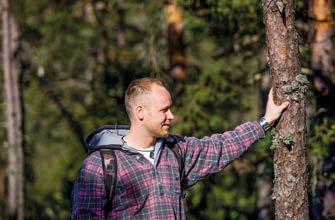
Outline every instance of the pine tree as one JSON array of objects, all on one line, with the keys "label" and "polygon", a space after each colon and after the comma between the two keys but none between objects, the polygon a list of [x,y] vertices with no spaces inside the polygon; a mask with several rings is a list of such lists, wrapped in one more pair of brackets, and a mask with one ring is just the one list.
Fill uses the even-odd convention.
[{"label": "pine tree", "polygon": [[301,68],[299,60],[298,37],[295,27],[295,21],[294,0],[288,0],[282,1],[262,0],[269,60],[270,71],[273,82],[275,103],[280,104],[286,100],[290,100],[290,105],[280,120],[275,129],[273,140],[273,148],[275,148],[274,163],[274,186],[272,198],[275,200],[275,213],[276,219],[297,219],[304,220],[309,218],[308,209],[307,182],[307,165],[305,145],[306,139],[306,115],[305,111],[306,105],[305,98],[305,94],[308,87],[308,81],[305,75],[301,75]]},{"label": "pine tree", "polygon": [[17,56],[18,44],[19,36],[17,24],[13,16],[10,11],[10,5],[8,0],[2,0],[2,15],[3,41],[3,66],[4,82],[6,113],[6,118],[8,157],[8,219],[13,219],[24,220],[24,157],[23,144],[22,111],[21,94],[19,82],[19,64]]}]

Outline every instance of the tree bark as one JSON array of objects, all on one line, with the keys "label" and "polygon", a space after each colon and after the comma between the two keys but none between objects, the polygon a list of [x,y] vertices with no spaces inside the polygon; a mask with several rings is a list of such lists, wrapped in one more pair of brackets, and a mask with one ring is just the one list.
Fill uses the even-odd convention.
[{"label": "tree bark", "polygon": [[186,60],[184,48],[183,37],[182,11],[178,8],[176,0],[172,0],[172,1],[164,5],[164,11],[166,15],[166,19],[165,20],[168,27],[168,38],[169,60],[170,65],[169,72],[169,76],[173,79],[175,86],[175,94],[181,89],[182,83],[186,78]]},{"label": "tree bark", "polygon": [[19,83],[19,63],[15,55],[18,49],[18,43],[19,37],[18,28],[13,16],[10,14],[10,6],[8,0],[2,0],[2,17],[3,39],[3,66],[5,98],[6,118],[8,156],[9,154],[8,165],[8,219],[24,219],[24,159],[22,125],[22,112],[21,95]]},{"label": "tree bark", "polygon": [[270,72],[272,77],[274,92],[274,99],[276,104],[280,104],[286,100],[290,100],[290,105],[283,115],[276,127],[273,139],[273,147],[275,147],[274,164],[274,176],[275,174],[273,193],[272,197],[275,201],[275,215],[276,219],[295,219],[304,220],[309,219],[308,206],[307,184],[308,180],[307,175],[307,165],[305,145],[306,137],[305,93],[307,89],[308,83],[306,76],[301,74],[301,68],[299,60],[298,37],[295,27],[295,21],[294,0],[262,0],[266,33],[266,38],[268,49]]}]

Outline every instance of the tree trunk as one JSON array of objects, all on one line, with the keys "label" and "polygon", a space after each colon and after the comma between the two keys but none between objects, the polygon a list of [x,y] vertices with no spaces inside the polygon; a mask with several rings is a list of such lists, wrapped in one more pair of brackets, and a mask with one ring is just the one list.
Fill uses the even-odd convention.
[{"label": "tree trunk", "polygon": [[334,40],[335,30],[334,26],[335,24],[332,15],[333,0],[311,0],[309,6],[309,15],[311,19],[309,36],[310,40],[311,56],[311,67],[313,71],[314,92],[316,96],[317,104],[319,108],[325,108],[329,111],[334,111],[334,106],[331,104],[335,97],[335,45]]},{"label": "tree trunk", "polygon": [[314,91],[318,107],[327,109],[329,112],[334,111],[335,107],[331,104],[335,97],[335,44],[333,39],[335,32],[334,26],[335,24],[332,15],[333,0],[311,0],[309,6],[309,15],[311,18],[309,38],[310,38],[311,58],[311,67],[313,71],[313,77]]},{"label": "tree trunk", "polygon": [[[271,201],[272,183],[272,179],[271,175],[272,171],[267,160],[261,160],[257,165],[257,170],[256,168],[257,176],[256,180],[257,194],[257,216],[259,220],[269,220],[273,219],[272,212],[273,206],[273,202]],[[258,117],[260,115],[264,115],[265,111],[268,93],[271,87],[271,78],[267,70],[262,76],[260,84],[260,91],[259,100],[260,104],[258,109],[259,111]],[[264,56],[262,56],[262,62],[266,60]],[[265,61],[262,65],[266,66]]]},{"label": "tree trunk", "polygon": [[257,193],[257,207],[258,211],[257,215],[259,220],[271,220],[271,205],[272,205],[270,197],[271,195],[271,185],[272,187],[271,180],[271,175],[268,175],[266,161],[263,161],[257,165],[257,177],[256,181]]},{"label": "tree trunk", "polygon": [[23,149],[22,120],[22,113],[21,96],[19,82],[19,64],[15,55],[18,49],[18,41],[19,37],[17,24],[11,15],[8,0],[2,0],[2,17],[3,39],[3,66],[5,99],[7,125],[7,143],[9,159],[8,160],[8,219],[24,219],[24,153]]},{"label": "tree trunk", "polygon": [[108,47],[108,34],[104,19],[104,14],[106,13],[107,7],[107,3],[104,1],[97,1],[95,0],[92,2],[93,6],[93,10],[96,21],[98,39],[97,46],[97,59],[99,63],[98,64],[102,66],[102,70],[105,77],[106,78],[108,74],[109,70],[109,66]]},{"label": "tree trunk", "polygon": [[321,76],[331,81],[332,84],[335,84],[335,46],[334,42],[332,38],[334,35],[334,21],[332,17],[332,12],[333,0],[311,0],[309,7],[309,14],[312,20],[311,25],[311,30],[310,34],[311,42],[311,66],[314,71],[320,71]]},{"label": "tree trunk", "polygon": [[[334,25],[335,25],[332,13],[334,2],[333,0],[311,0],[309,3],[309,15],[311,19],[310,28],[311,67],[313,71],[314,91],[317,109],[323,108],[327,110],[320,114],[315,114],[312,120],[314,121],[314,126],[325,126],[323,120],[326,115],[331,116],[334,112],[334,107],[333,102],[335,98],[335,47],[334,38],[335,30]],[[334,216],[335,202],[335,196],[329,196],[331,182],[327,177],[323,167],[331,167],[331,163],[325,158],[320,161],[319,156],[312,156],[313,177],[312,182],[313,187],[312,190],[312,213],[313,219],[318,220],[330,218],[331,214]],[[328,153],[328,157],[331,158],[335,151],[331,149]]]},{"label": "tree trunk", "polygon": [[274,163],[274,186],[272,198],[275,200],[275,215],[276,219],[295,219],[304,220],[309,219],[308,208],[307,181],[307,166],[305,145],[306,137],[305,93],[308,87],[307,77],[301,74],[301,67],[299,62],[298,37],[295,27],[295,17],[294,4],[293,0],[263,0],[264,21],[266,32],[266,37],[268,49],[270,72],[273,80],[274,96],[276,104],[280,104],[286,100],[290,100],[290,105],[283,115],[276,127],[273,139],[273,147],[275,148]]},{"label": "tree trunk", "polygon": [[118,56],[119,62],[122,62],[122,52],[126,45],[125,32],[124,33],[125,25],[125,10],[122,5],[123,5],[123,0],[117,0],[115,5],[117,14],[118,15],[117,28],[117,46],[119,57]]},{"label": "tree trunk", "polygon": [[172,0],[171,2],[165,4],[164,9],[166,16],[166,23],[168,27],[168,38],[169,60],[170,65],[169,72],[170,77],[173,79],[175,86],[175,93],[177,93],[181,90],[182,83],[186,78],[186,61],[184,49],[183,37],[183,33],[182,14],[180,9],[178,8],[176,0]]}]

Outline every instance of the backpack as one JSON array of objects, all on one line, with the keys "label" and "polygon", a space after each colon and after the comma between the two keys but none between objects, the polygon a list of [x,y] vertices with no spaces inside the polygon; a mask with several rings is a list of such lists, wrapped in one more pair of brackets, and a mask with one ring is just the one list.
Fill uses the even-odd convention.
[{"label": "backpack", "polygon": [[[104,207],[105,218],[106,220],[108,215],[112,208],[112,202],[113,196],[117,182],[117,172],[118,174],[117,165],[117,161],[116,157],[115,152],[118,148],[114,147],[106,147],[107,148],[102,148],[98,150],[100,154],[101,158],[103,171],[105,191],[107,196],[107,200]],[[176,158],[178,162],[180,175],[182,181],[184,174],[184,161],[182,155],[181,149],[179,145],[176,137],[172,135],[168,135],[170,136],[164,140],[167,145],[172,151]],[[91,153],[93,152],[88,152]]]}]

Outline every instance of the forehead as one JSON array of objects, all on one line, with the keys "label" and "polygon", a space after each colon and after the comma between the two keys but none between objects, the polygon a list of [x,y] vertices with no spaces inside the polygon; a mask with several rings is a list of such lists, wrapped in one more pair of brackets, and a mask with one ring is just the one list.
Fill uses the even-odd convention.
[{"label": "forehead", "polygon": [[172,105],[172,99],[170,94],[168,90],[165,88],[161,86],[153,85],[151,89],[151,91],[148,98],[150,98],[151,104],[158,106],[168,106]]}]

